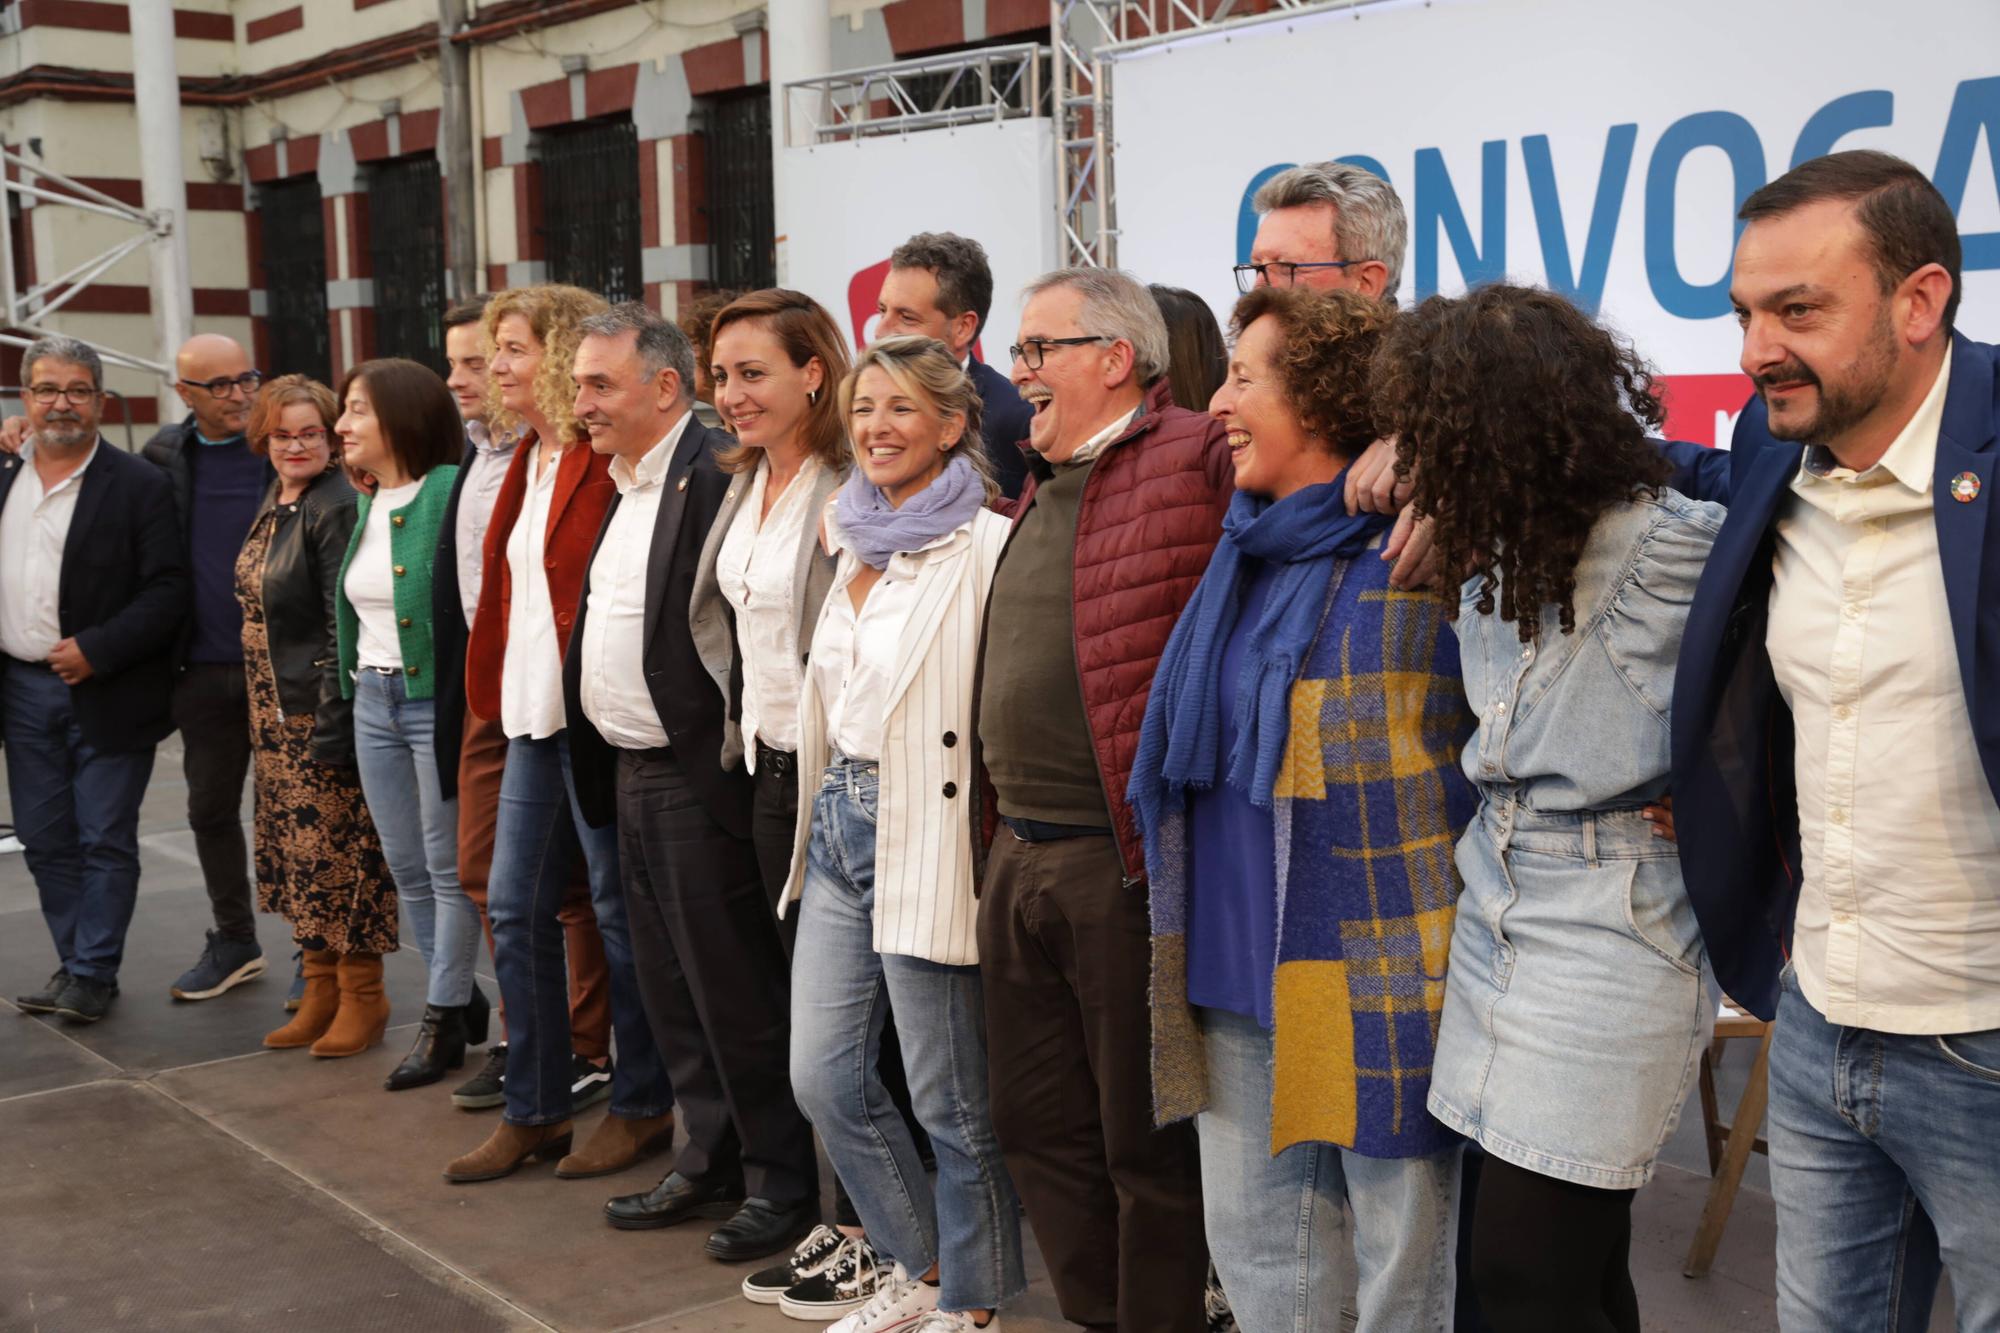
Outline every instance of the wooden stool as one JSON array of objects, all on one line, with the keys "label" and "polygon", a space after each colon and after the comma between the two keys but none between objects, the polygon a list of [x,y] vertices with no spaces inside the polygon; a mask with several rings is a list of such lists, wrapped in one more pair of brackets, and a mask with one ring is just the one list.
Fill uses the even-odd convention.
[{"label": "wooden stool", "polygon": [[[1768,1101],[1768,1061],[1774,1025],[1749,1014],[1725,998],[1710,1048],[1702,1052],[1699,1080],[1706,1144],[1712,1178],[1707,1199],[1684,1265],[1685,1277],[1704,1277],[1711,1268],[1751,1152],[1769,1153],[1766,1140],[1759,1133]],[[1759,1038],[1759,1048],[1744,1091],[1730,1123],[1720,1121],[1713,1069],[1729,1040]]]}]

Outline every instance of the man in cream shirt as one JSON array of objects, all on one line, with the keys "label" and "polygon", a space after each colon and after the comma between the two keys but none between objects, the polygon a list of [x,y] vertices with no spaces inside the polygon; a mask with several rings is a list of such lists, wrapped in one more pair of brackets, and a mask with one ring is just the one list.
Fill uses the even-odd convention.
[{"label": "man in cream shirt", "polygon": [[2000,872],[2000,634],[1994,622],[2000,531],[1986,513],[1999,499],[2000,349],[1953,333],[1961,252],[1953,211],[1919,170],[1884,153],[1838,152],[1802,165],[1747,199],[1730,290],[1744,334],[1742,366],[1758,387],[1733,439],[1729,518],[1709,560],[1682,645],[1673,707],[1676,819],[1688,886],[1718,978],[1734,999],[1778,1022],[1770,1054],[1770,1149],[1778,1222],[1779,1322],[1795,1331],[1924,1328],[1942,1269],[1950,1270],[1960,1328],[2000,1328]]}]

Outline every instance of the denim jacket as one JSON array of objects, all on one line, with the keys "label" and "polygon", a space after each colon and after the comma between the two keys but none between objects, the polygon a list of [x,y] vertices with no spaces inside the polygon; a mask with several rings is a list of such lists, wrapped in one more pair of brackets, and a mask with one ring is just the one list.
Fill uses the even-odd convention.
[{"label": "denim jacket", "polygon": [[1666,792],[1671,764],[1670,713],[1676,658],[1698,580],[1727,510],[1664,489],[1605,511],[1594,526],[1577,567],[1573,599],[1575,630],[1564,635],[1556,607],[1544,607],[1540,641],[1523,645],[1516,624],[1476,612],[1479,579],[1465,583],[1457,625],[1466,693],[1479,725],[1463,753],[1464,773],[1487,795],[1506,795],[1530,810],[1549,813],[1637,807]]}]

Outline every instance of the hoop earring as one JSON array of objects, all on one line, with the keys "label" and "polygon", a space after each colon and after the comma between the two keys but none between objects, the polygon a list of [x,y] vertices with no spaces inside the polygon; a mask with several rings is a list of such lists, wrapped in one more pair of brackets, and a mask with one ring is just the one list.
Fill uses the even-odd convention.
[{"label": "hoop earring", "polygon": [[809,405],[816,405],[818,393],[817,389],[809,391],[808,395]]}]

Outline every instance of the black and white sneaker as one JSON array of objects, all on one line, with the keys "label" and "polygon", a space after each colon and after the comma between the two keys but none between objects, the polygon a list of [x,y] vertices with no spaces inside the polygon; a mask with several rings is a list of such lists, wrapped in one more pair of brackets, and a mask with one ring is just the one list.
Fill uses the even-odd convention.
[{"label": "black and white sneaker", "polygon": [[1208,1333],[1238,1333],[1238,1326],[1216,1269],[1211,1262],[1208,1272],[1205,1290],[1205,1311]]},{"label": "black and white sneaker", "polygon": [[778,1303],[781,1312],[791,1318],[810,1321],[836,1319],[860,1308],[892,1281],[892,1269],[881,1267],[879,1258],[866,1238],[842,1236],[832,1258],[820,1272],[805,1277],[782,1294]]},{"label": "black and white sneaker", "polygon": [[452,1103],[460,1109],[471,1110],[491,1109],[505,1104],[504,1081],[507,1063],[507,1043],[499,1042],[491,1046],[485,1063],[476,1074],[458,1087],[451,1095]]},{"label": "black and white sneaker", "polygon": [[580,1111],[611,1096],[612,1087],[612,1062],[607,1058],[602,1065],[596,1064],[583,1057],[573,1055],[572,1112]]},{"label": "black and white sneaker", "polygon": [[785,1262],[767,1267],[748,1276],[741,1285],[742,1295],[751,1302],[762,1305],[775,1305],[792,1286],[823,1271],[832,1261],[844,1238],[833,1226],[818,1225],[802,1240]]}]

